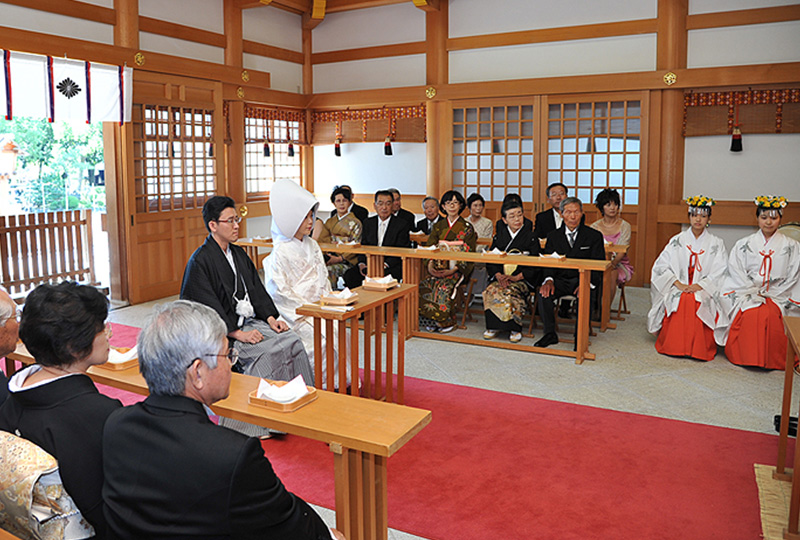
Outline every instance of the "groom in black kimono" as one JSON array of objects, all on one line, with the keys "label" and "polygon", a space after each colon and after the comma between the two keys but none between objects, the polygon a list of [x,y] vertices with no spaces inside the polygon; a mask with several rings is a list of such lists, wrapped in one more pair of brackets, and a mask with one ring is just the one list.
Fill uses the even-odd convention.
[{"label": "groom in black kimono", "polygon": [[[313,371],[301,340],[279,317],[279,313],[261,280],[255,266],[242,248],[234,244],[238,237],[240,217],[236,213],[234,200],[228,197],[216,196],[209,199],[203,207],[203,216],[209,235],[203,245],[194,252],[187,264],[184,274],[180,297],[207,305],[216,311],[226,324],[229,340],[239,355],[239,362],[234,368],[246,374],[274,380],[290,380],[300,373],[307,384],[313,385]],[[219,423],[254,436],[266,436],[266,430],[237,421],[225,419]]]}]

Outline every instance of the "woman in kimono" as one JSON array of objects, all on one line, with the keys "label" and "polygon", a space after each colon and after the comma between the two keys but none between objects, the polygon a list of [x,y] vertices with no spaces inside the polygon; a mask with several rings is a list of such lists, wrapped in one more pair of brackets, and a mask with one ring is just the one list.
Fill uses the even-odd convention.
[{"label": "woman in kimono", "polygon": [[695,196],[687,199],[690,228],[672,237],[653,265],[651,275],[651,309],[648,315],[648,331],[659,336],[655,347],[660,354],[709,361],[715,357],[717,350],[714,333],[719,315],[718,288],[727,267],[727,257],[723,241],[707,230],[715,200],[704,196]]},{"label": "woman in kimono", "polygon": [[[631,237],[631,225],[621,217],[621,200],[617,190],[608,188],[601,191],[596,197],[595,204],[603,217],[590,225],[592,227],[602,233],[606,243],[618,245],[630,245]],[[621,257],[615,257],[612,261],[617,269],[617,285],[622,285],[632,278],[634,270],[627,253]]]},{"label": "woman in kimono", "polygon": [[[485,308],[485,316],[486,330],[483,335],[484,339],[493,339],[500,331],[510,331],[509,339],[513,344],[522,340],[521,327],[530,293],[539,282],[537,269],[512,265],[486,264],[490,282],[483,292],[483,304]],[[532,228],[523,229],[524,213],[521,202],[513,200],[501,206],[501,217],[507,227],[502,229],[494,236],[490,251],[496,249],[509,253],[535,256],[540,252],[538,239],[534,238]]]},{"label": "woman in kimono", "polygon": [[792,309],[791,295],[800,277],[800,243],[784,235],[778,231],[786,201],[784,197],[760,196],[755,199],[759,231],[738,241],[730,253],[727,274],[724,278],[721,290],[726,316],[725,325],[718,325],[716,332],[717,343],[724,345],[727,357],[733,364],[763,367],[769,369],[784,369],[788,344],[782,320],[787,309]]},{"label": "woman in kimono", "polygon": [[[471,274],[473,264],[460,261],[442,261],[433,259],[423,261],[430,275],[419,284],[420,298],[420,324],[429,331],[447,333],[455,328],[455,301],[456,287]],[[442,243],[439,249],[458,251],[475,251],[477,236],[472,225],[460,216],[466,206],[465,198],[458,192],[450,190],[440,199],[440,211],[446,215],[446,219],[438,221],[431,230],[426,245],[430,246]]]},{"label": "woman in kimono", "polygon": [[[313,368],[314,358],[314,337],[312,317],[298,315],[295,310],[303,304],[317,303],[323,295],[331,293],[331,287],[321,251],[316,241],[310,237],[318,204],[314,196],[296,183],[289,180],[279,180],[272,187],[270,201],[270,207],[272,215],[272,226],[273,250],[264,262],[265,284],[282,318],[301,339]],[[338,356],[334,345],[335,383],[338,387]],[[326,361],[323,355],[322,370],[324,387],[327,380]],[[326,335],[322,334],[322,351],[326,352]]]},{"label": "woman in kimono", "polygon": [[[335,189],[331,196],[331,202],[335,205],[336,213],[324,223],[324,227],[318,239],[319,243],[357,243],[361,241],[362,223],[350,210],[352,203],[352,193],[349,188],[340,186]],[[339,278],[348,270],[358,263],[357,254],[341,254],[329,253],[326,257],[326,263],[328,267],[328,275],[333,289],[338,289]]]}]

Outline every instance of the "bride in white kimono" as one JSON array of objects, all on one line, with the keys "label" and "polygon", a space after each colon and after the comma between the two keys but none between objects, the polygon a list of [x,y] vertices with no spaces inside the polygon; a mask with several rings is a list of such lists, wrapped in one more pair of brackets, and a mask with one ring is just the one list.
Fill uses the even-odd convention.
[{"label": "bride in white kimono", "polygon": [[[273,186],[270,196],[270,208],[272,215],[272,227],[273,250],[264,262],[265,284],[282,318],[301,339],[313,368],[314,360],[314,341],[313,318],[296,314],[296,309],[304,304],[317,303],[323,295],[331,293],[331,287],[326,266],[319,245],[311,236],[318,203],[313,195],[293,181],[280,179]],[[326,350],[326,335],[321,335],[323,387],[327,387]],[[338,387],[338,353],[334,342],[335,387]],[[346,382],[350,382],[349,365]]]},{"label": "bride in white kimono", "polygon": [[718,288],[727,267],[727,256],[723,241],[706,229],[710,220],[713,199],[702,196],[688,197],[690,227],[671,238],[653,265],[651,276],[651,309],[648,315],[648,331],[654,334],[658,333],[656,348],[659,353],[671,356],[684,356],[707,361],[714,360],[717,350],[714,334],[720,309]]},{"label": "bride in white kimono", "polygon": [[786,200],[782,197],[760,197],[756,198],[759,231],[739,240],[731,250],[727,274],[721,287],[722,297],[727,316],[724,324],[718,325],[715,335],[719,344],[725,346],[726,355],[733,364],[758,366],[770,369],[784,369],[788,344],[783,325],[783,316],[795,309],[792,297],[800,279],[800,243],[778,232]]}]

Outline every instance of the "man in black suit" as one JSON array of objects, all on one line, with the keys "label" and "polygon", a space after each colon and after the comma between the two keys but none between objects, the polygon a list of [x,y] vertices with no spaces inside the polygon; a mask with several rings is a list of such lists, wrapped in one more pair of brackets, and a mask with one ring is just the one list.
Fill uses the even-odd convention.
[{"label": "man in black suit", "polygon": [[393,196],[393,204],[392,213],[394,217],[400,218],[408,222],[409,230],[413,229],[415,225],[416,217],[414,213],[402,208],[402,201],[400,192],[395,188],[389,188],[387,191]]},{"label": "man in black suit", "polygon": [[560,210],[560,204],[567,196],[567,188],[561,183],[555,183],[548,186],[546,193],[548,200],[552,207],[535,215],[534,235],[536,238],[545,239],[550,232],[560,228],[563,220]]},{"label": "man in black suit", "polygon": [[[601,233],[583,224],[583,213],[581,200],[573,197],[562,199],[560,210],[564,220],[562,226],[548,234],[544,253],[551,254],[555,252],[570,258],[605,260],[604,240]],[[579,270],[546,268],[543,273],[544,280],[537,294],[539,314],[543,322],[545,335],[534,344],[539,347],[545,347],[559,342],[555,331],[554,300],[564,295],[578,295]],[[592,297],[596,297],[602,281],[602,272],[592,272],[591,279]]]},{"label": "man in black suit", "polygon": [[[349,212],[351,213],[363,224],[369,215],[369,211],[364,207],[359,205],[353,201],[353,197],[352,190],[349,185],[343,185],[339,186],[335,186],[334,191],[339,188],[347,190],[350,194],[348,198],[352,202],[349,208]],[[330,217],[333,217],[337,212],[335,208],[330,212]]]},{"label": "man in black suit", "polygon": [[[409,232],[410,228],[407,221],[392,215],[393,199],[392,194],[387,190],[380,190],[375,193],[375,208],[377,215],[369,218],[363,223],[361,245],[401,247],[410,248]],[[366,255],[358,254],[358,265],[345,272],[343,278],[347,287],[352,288],[360,286],[367,274]],[[402,277],[402,259],[398,257],[385,257],[384,266],[384,275],[390,274],[399,281]]]},{"label": "man in black suit", "polygon": [[439,212],[439,202],[435,197],[426,196],[422,202],[422,206],[425,217],[417,222],[413,230],[416,232],[421,232],[427,235],[429,235],[434,224],[443,218]]},{"label": "man in black suit", "polygon": [[[16,347],[18,339],[18,332],[19,326],[16,311],[16,304],[2,287],[0,287],[0,358],[1,358],[14,351]],[[0,371],[0,405],[4,402],[8,395],[8,382],[4,374]]]},{"label": "man in black suit", "polygon": [[216,425],[209,418],[205,408],[228,396],[235,350],[228,345],[226,325],[213,309],[195,302],[179,300],[155,308],[138,338],[139,364],[150,393],[144,401],[115,411],[106,422],[103,434],[103,501],[112,539],[125,540],[153,538],[331,540],[331,531],[337,540],[345,540],[341,532],[329,529],[310,506],[285,488],[265,456],[259,440]]}]

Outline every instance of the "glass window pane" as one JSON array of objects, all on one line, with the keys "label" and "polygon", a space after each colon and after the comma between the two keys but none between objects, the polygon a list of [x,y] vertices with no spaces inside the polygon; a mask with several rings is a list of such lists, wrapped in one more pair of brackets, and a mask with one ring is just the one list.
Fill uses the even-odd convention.
[{"label": "glass window pane", "polygon": [[508,171],[506,176],[506,180],[508,185],[517,186],[519,185],[519,172],[517,171]]},{"label": "glass window pane", "polygon": [[519,167],[519,156],[517,155],[508,155],[507,158],[507,166],[509,170],[518,169]]},{"label": "glass window pane", "polygon": [[625,188],[639,188],[639,172],[625,172]]},{"label": "glass window pane", "polygon": [[577,148],[577,139],[571,138],[564,138],[563,141],[563,152],[576,152]]},{"label": "glass window pane", "polygon": [[592,155],[580,155],[578,158],[578,169],[591,169]]},{"label": "glass window pane", "polygon": [[501,201],[502,201],[505,196],[505,188],[493,188],[492,192],[493,192],[491,200],[500,202]]},{"label": "glass window pane", "polygon": [[561,104],[550,104],[548,108],[548,119],[557,119],[561,118]]},{"label": "glass window pane", "polygon": [[548,151],[551,153],[560,152],[561,150],[561,139],[549,139],[548,144]]},{"label": "glass window pane", "polygon": [[607,160],[608,156],[604,154],[594,154],[594,168],[595,170],[599,169],[603,170],[607,168]]},{"label": "glass window pane", "polygon": [[619,170],[623,168],[623,154],[610,154],[609,158],[610,160],[610,169],[615,169]]},{"label": "glass window pane", "polygon": [[454,109],[453,112],[454,118],[454,122],[463,122],[464,120],[464,109]]},{"label": "glass window pane", "polygon": [[638,205],[638,190],[630,190],[626,189],[624,192],[624,199],[623,204],[628,205]]},{"label": "glass window pane", "polygon": [[567,170],[576,168],[576,156],[571,154],[563,154],[563,168]]},{"label": "glass window pane", "polygon": [[575,118],[576,116],[576,104],[564,104],[563,107],[563,118]]},{"label": "glass window pane", "polygon": [[533,168],[533,158],[532,154],[522,154],[520,164],[520,168],[524,170],[529,170]]},{"label": "glass window pane", "polygon": [[614,188],[619,188],[623,186],[623,172],[609,172],[609,179],[608,186]]},{"label": "glass window pane", "polygon": [[578,186],[591,186],[591,178],[592,174],[589,172],[580,171],[578,174]]}]

